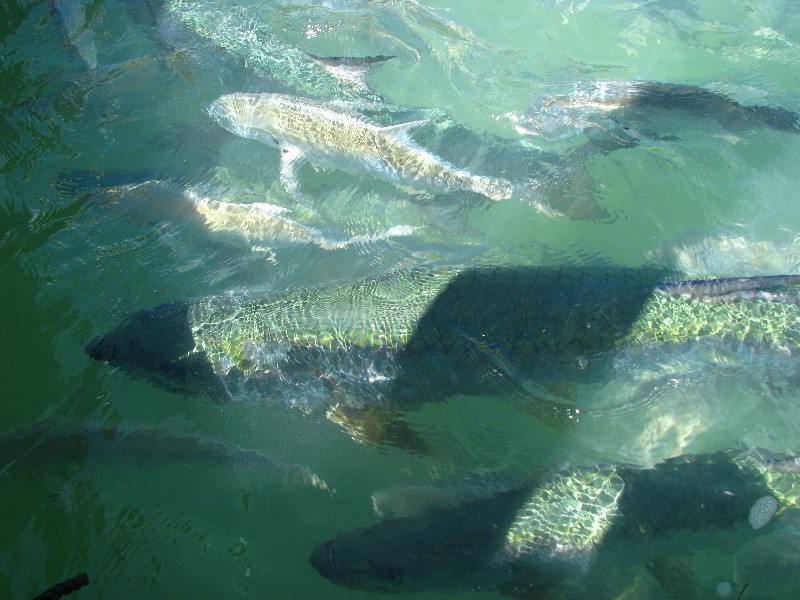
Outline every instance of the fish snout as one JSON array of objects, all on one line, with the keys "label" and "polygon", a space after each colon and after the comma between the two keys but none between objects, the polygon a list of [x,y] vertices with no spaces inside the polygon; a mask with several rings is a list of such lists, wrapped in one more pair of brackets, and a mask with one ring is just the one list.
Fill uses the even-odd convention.
[{"label": "fish snout", "polygon": [[265,107],[269,104],[269,94],[253,94],[235,93],[221,96],[209,106],[208,113],[213,118],[225,129],[241,137],[257,137],[257,120],[261,123]]},{"label": "fish snout", "polygon": [[208,108],[209,115],[220,125],[224,128],[234,133],[237,133],[236,127],[237,123],[235,108],[233,99],[230,95],[226,95],[219,98],[211,103]]},{"label": "fish snout", "polygon": [[99,361],[106,361],[106,350],[103,341],[103,336],[98,336],[87,343],[84,348],[87,354],[93,359]]},{"label": "fish snout", "polygon": [[321,575],[333,583],[340,585],[345,584],[342,574],[337,570],[334,558],[334,540],[330,539],[317,545],[309,558],[309,562],[318,572]]}]

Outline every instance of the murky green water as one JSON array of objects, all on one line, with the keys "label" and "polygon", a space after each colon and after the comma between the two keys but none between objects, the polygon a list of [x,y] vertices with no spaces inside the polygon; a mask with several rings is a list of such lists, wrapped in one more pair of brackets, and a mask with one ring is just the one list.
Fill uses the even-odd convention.
[{"label": "murky green water", "polygon": [[[468,338],[480,386],[407,411],[406,422],[425,443],[426,453],[409,452],[392,444],[358,444],[299,388],[288,403],[263,394],[222,404],[169,390],[88,356],[84,346],[136,310],[220,294],[275,293],[414,270],[529,265],[599,268],[653,264],[689,276],[750,276],[800,273],[799,131],[725,121],[718,106],[645,111],[552,139],[532,134],[531,105],[536,98],[569,91],[581,80],[645,80],[703,86],[744,104],[800,110],[800,14],[792,1],[590,0],[437,1],[391,0],[179,1],[67,0],[60,2],[6,2],[0,12],[0,128],[0,381],[3,434],[30,427],[27,434],[0,438],[0,597],[28,598],[84,570],[92,580],[75,598],[341,598],[378,596],[333,585],[307,562],[313,548],[338,533],[375,522],[371,494],[382,489],[490,478],[512,487],[546,470],[601,462],[651,466],[669,457],[744,446],[800,454],[797,322],[780,344],[685,345],[617,351],[601,379],[566,377],[557,367],[519,374],[518,354]],[[208,105],[224,93],[274,91],[314,98],[339,111],[361,111],[384,125],[427,118],[411,135],[419,144],[461,169],[510,180],[519,190],[536,182],[534,194],[493,203],[471,192],[429,193],[308,163],[297,170],[299,192],[291,195],[280,182],[279,150],[227,132],[208,115]],[[794,598],[800,590],[796,507],[787,508],[743,551],[735,537],[692,553],[694,576],[675,568],[660,582],[636,560],[582,582],[576,566],[573,598],[715,598],[712,581],[730,581],[743,598]],[[296,231],[243,228],[242,218],[201,217],[191,203],[196,200],[273,205],[265,214],[291,220]],[[367,74],[368,89],[318,65],[306,53],[321,56],[394,55]],[[543,397],[576,409],[568,426],[553,427],[535,405]],[[481,598],[498,592],[454,589],[418,598]],[[316,372],[314,377],[335,381],[342,373]]]}]

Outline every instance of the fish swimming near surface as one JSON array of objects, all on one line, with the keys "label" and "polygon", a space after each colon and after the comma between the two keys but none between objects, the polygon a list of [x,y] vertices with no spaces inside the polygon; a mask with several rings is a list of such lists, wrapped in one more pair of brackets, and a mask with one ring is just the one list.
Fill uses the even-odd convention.
[{"label": "fish swimming near surface", "polygon": [[90,70],[94,69],[97,65],[97,54],[94,36],[86,21],[86,6],[89,0],[54,0],[56,9],[64,28],[67,41],[74,48]]},{"label": "fish swimming near surface", "polygon": [[136,183],[121,183],[104,187],[103,182],[111,183],[116,177],[126,181],[137,174],[107,173],[99,177],[99,181],[87,181],[91,176],[76,172],[62,177],[58,183],[61,188],[74,193],[78,189],[93,189],[101,207],[116,206],[133,221],[152,223],[159,220],[166,220],[175,224],[194,225],[213,236],[234,245],[243,245],[250,248],[260,248],[262,244],[314,244],[325,250],[343,249],[356,244],[365,244],[396,237],[411,235],[420,228],[407,225],[396,225],[384,231],[347,237],[334,235],[291,218],[291,210],[266,202],[235,202],[228,199],[237,195],[235,191],[218,192],[211,186],[181,186],[166,180],[147,180]]},{"label": "fish swimming near surface", "polygon": [[275,94],[251,94],[237,93],[220,97],[209,108],[209,114],[231,133],[281,148],[281,180],[289,190],[297,189],[296,167],[304,161],[357,174],[366,174],[388,182],[433,191],[472,191],[493,200],[503,200],[511,197],[514,190],[512,183],[504,179],[477,175],[451,165],[416,144],[409,135],[410,130],[425,123],[419,121],[384,127],[356,113],[333,109],[329,106],[297,97]]},{"label": "fish swimming near surface", "polygon": [[571,426],[575,399],[557,391],[564,382],[589,383],[613,378],[614,360],[625,351],[674,348],[678,354],[697,344],[737,357],[770,352],[788,360],[786,378],[800,341],[800,275],[679,281],[676,274],[662,269],[602,267],[517,267],[414,269],[284,293],[240,293],[174,302],[131,314],[121,325],[87,343],[88,355],[168,389],[221,402],[244,400],[287,405],[308,412],[323,412],[359,441],[423,451],[425,443],[403,419],[403,413],[457,394],[501,397],[555,429]]},{"label": "fish swimming near surface", "polygon": [[770,472],[748,450],[739,449],[704,455],[686,455],[667,460],[648,470],[619,464],[569,469],[487,498],[468,496],[462,505],[451,507],[434,506],[418,516],[403,516],[343,533],[318,545],[309,558],[312,566],[332,583],[352,589],[386,593],[473,590],[496,591],[515,598],[576,597],[585,598],[618,597],[620,590],[608,589],[607,572],[622,565],[646,567],[666,590],[680,592],[679,598],[710,598],[718,579],[703,583],[704,571],[695,578],[688,564],[680,570],[670,567],[684,564],[673,557],[690,556],[693,551],[715,548],[724,553],[759,536],[749,523],[754,508],[767,497],[785,509],[797,512],[800,475]]},{"label": "fish swimming near surface", "polygon": [[147,13],[142,20],[148,23],[156,34],[172,48],[191,48],[201,51],[213,49],[212,59],[220,60],[218,54],[235,66],[263,81],[265,86],[317,98],[353,103],[360,107],[381,110],[391,110],[395,108],[379,94],[371,90],[366,82],[366,76],[370,70],[395,57],[384,54],[362,57],[321,57],[304,51],[280,39],[276,34],[276,26],[268,19],[260,20],[251,10],[215,0],[155,0],[135,6],[135,10]]},{"label": "fish swimming near surface", "polygon": [[728,131],[739,132],[765,127],[781,131],[796,133],[800,132],[800,113],[769,105],[743,105],[724,93],[698,86],[646,81],[595,80],[567,85],[570,90],[563,94],[547,95],[535,100],[523,116],[513,118],[517,131],[524,134],[531,134],[551,139],[560,139],[595,131],[611,133],[630,141],[637,141],[643,138],[676,139],[649,132],[658,112],[677,113],[675,118],[684,118],[677,115],[689,115],[718,123]]},{"label": "fish swimming near surface", "polygon": [[19,429],[0,434],[0,479],[22,471],[40,472],[49,465],[61,465],[69,463],[83,463],[88,460],[125,459],[133,463],[162,463],[170,461],[256,469],[267,478],[294,486],[312,486],[328,492],[328,485],[306,466],[295,464],[285,464],[261,452],[244,449],[232,444],[192,435],[176,433],[162,427],[129,427],[65,421],[49,418]]}]

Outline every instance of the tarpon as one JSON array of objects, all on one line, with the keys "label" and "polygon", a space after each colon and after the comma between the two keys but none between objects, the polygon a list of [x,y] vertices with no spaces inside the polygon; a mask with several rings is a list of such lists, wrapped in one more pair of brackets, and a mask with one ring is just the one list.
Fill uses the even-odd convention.
[{"label": "tarpon", "polygon": [[55,0],[55,7],[62,21],[68,43],[75,48],[78,54],[90,70],[97,66],[97,52],[93,33],[86,23],[86,5],[89,0]]},{"label": "tarpon", "polygon": [[173,461],[258,469],[264,477],[277,479],[291,485],[307,485],[328,491],[328,485],[306,466],[282,463],[271,456],[221,441],[173,432],[161,427],[128,427],[64,421],[50,418],[19,429],[0,434],[0,477],[7,476],[20,469],[40,471],[44,465],[53,464],[64,465],[89,459],[99,460],[124,457],[128,461],[141,463]]},{"label": "tarpon", "polygon": [[662,269],[519,267],[397,271],[351,283],[340,283],[282,294],[248,293],[174,302],[132,314],[119,327],[91,341],[86,348],[90,355],[171,390],[224,402],[235,399],[284,404],[312,412],[324,412],[358,440],[419,449],[421,441],[402,421],[400,412],[455,395],[492,395],[506,398],[544,423],[557,428],[571,426],[577,399],[564,391],[564,386],[602,382],[615,377],[615,361],[625,354],[670,350],[680,356],[698,347],[740,368],[759,354],[779,357],[784,377],[796,377],[800,324],[800,276],[787,276],[670,281],[678,275]]},{"label": "tarpon", "polygon": [[598,80],[580,82],[568,85],[565,93],[544,96],[534,101],[524,116],[512,118],[519,133],[537,135],[550,139],[559,139],[582,134],[588,130],[597,129],[635,140],[643,138],[659,138],[657,134],[647,131],[652,127],[658,111],[669,111],[717,122],[727,130],[736,132],[765,127],[795,133],[800,132],[800,114],[783,108],[765,105],[743,105],[724,93],[698,86],[646,81],[631,81]]},{"label": "tarpon", "polygon": [[356,174],[366,174],[388,182],[434,191],[464,190],[480,194],[492,200],[509,199],[514,191],[511,182],[504,179],[477,175],[453,166],[416,144],[409,135],[409,131],[423,122],[414,122],[384,127],[356,113],[333,109],[328,105],[295,97],[276,94],[249,94],[237,93],[220,97],[209,108],[209,114],[225,128],[239,136],[254,139],[266,144],[279,147],[281,151],[281,179],[289,190],[297,189],[297,181],[294,169],[305,160],[320,165]]},{"label": "tarpon", "polygon": [[[759,537],[773,514],[756,514],[761,505],[798,514],[799,474],[772,472],[744,449],[705,455],[683,455],[647,469],[618,465],[572,468],[488,498],[466,498],[462,506],[431,508],[422,515],[396,518],[343,533],[318,545],[309,558],[312,566],[332,583],[352,589],[386,593],[473,590],[493,591],[516,598],[618,598],[621,591],[610,571],[630,576],[645,567],[674,598],[708,598],[728,571],[717,572],[720,554],[727,552],[732,564],[732,549]],[[693,552],[716,551],[715,560],[697,573],[687,561]],[[642,592],[629,597],[652,597]]]},{"label": "tarpon", "polygon": [[355,103],[362,107],[388,111],[393,107],[380,95],[369,89],[365,79],[367,70],[394,57],[386,54],[363,57],[320,57],[304,51],[280,39],[269,20],[260,20],[250,10],[227,3],[210,0],[166,0],[158,11],[156,30],[175,47],[209,47],[257,77],[283,89],[312,97]]}]

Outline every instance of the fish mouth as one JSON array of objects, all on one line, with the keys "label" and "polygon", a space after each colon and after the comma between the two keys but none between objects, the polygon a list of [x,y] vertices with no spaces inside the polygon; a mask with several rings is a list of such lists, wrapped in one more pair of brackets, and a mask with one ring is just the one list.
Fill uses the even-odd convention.
[{"label": "fish mouth", "polygon": [[207,110],[210,116],[223,128],[241,137],[253,137],[252,125],[254,113],[260,102],[261,95],[236,93],[221,96],[210,104]]},{"label": "fish mouth", "polygon": [[87,343],[84,347],[85,351],[88,355],[91,358],[98,361],[105,362],[108,360],[103,343],[103,336],[98,336]]},{"label": "fish mouth", "polygon": [[334,558],[334,539],[319,543],[309,557],[310,564],[317,570],[319,574],[337,585],[346,586],[346,583],[342,574],[337,570]]},{"label": "fish mouth", "polygon": [[233,105],[230,96],[222,96],[210,104],[207,110],[210,116],[220,125],[233,133],[238,134],[238,128],[234,114]]},{"label": "fish mouth", "polygon": [[243,125],[243,117],[248,114],[244,101],[236,95],[224,95],[211,103],[208,108],[209,115],[221,126],[225,129],[241,137],[248,137],[247,133],[249,128]]}]

